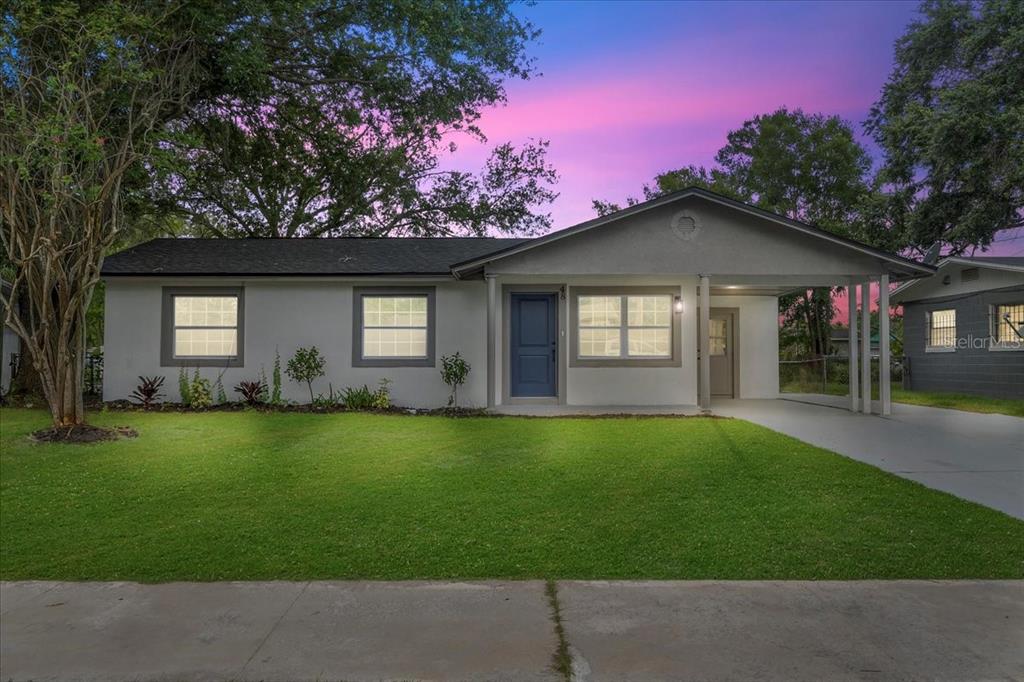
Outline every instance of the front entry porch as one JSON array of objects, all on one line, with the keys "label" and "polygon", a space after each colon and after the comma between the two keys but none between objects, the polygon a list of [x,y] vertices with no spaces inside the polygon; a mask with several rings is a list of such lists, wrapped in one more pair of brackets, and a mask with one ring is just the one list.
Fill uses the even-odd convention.
[{"label": "front entry porch", "polygon": [[[771,275],[698,275],[651,278],[623,277],[508,278],[486,274],[488,313],[488,408],[504,414],[546,415],[567,414],[676,414],[711,413],[713,401],[724,399],[771,399],[779,397],[779,317],[777,301],[780,295],[813,287],[840,286],[847,288],[849,302],[851,395],[845,401],[852,412],[891,414],[888,361],[882,363],[881,398],[876,405],[863,397],[871,395],[870,350],[856,329],[870,327],[871,289],[874,281],[880,291],[878,305],[888,308],[889,276],[875,278]],[[631,356],[634,331],[644,332],[640,307],[650,301],[662,306],[651,319],[663,325],[651,334],[661,333],[661,346],[650,346],[663,355]],[[881,316],[881,356],[889,357],[888,316]],[[581,312],[581,303],[613,305],[613,312]],[[594,353],[594,338],[602,339],[599,353]],[[611,348],[613,357],[594,357]],[[604,327],[593,325],[596,314]]]}]

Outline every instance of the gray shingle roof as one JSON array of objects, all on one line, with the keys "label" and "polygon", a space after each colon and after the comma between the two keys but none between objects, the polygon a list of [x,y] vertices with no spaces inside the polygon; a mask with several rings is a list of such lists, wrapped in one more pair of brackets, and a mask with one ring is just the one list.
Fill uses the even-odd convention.
[{"label": "gray shingle roof", "polygon": [[162,275],[308,276],[313,275],[434,275],[449,274],[451,265],[517,245],[528,240],[497,238],[345,238],[323,239],[188,239],[160,238],[140,244],[106,258],[102,270],[103,276]]}]

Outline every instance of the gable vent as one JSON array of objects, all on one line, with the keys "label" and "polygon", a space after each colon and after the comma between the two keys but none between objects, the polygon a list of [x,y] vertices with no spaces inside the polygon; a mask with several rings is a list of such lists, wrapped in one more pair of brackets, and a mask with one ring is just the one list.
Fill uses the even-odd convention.
[{"label": "gable vent", "polygon": [[961,282],[964,283],[970,282],[978,280],[980,276],[980,272],[978,268],[974,267],[975,268],[968,268],[961,271]]}]

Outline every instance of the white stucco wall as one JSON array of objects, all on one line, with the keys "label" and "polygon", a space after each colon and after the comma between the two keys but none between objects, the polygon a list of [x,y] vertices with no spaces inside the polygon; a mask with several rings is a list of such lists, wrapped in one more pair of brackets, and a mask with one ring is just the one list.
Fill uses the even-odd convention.
[{"label": "white stucco wall", "polygon": [[[258,378],[262,367],[269,380],[277,347],[283,365],[298,347],[316,345],[327,359],[327,376],[314,385],[314,391],[327,393],[329,381],[335,389],[366,384],[374,388],[382,377],[391,378],[394,403],[405,406],[436,407],[444,405],[448,395],[437,368],[352,368],[352,285],[405,286],[428,284],[408,281],[375,282],[279,280],[147,279],[109,279],[106,289],[104,400],[127,399],[141,376],[164,375],[166,400],[178,401],[178,367],[160,367],[161,295],[163,286],[245,286],[244,367],[200,369],[212,382],[220,372],[229,399],[238,399],[231,389],[241,380]],[[572,405],[691,405],[697,403],[697,276],[671,278],[627,277],[500,278],[500,287],[549,285],[556,290],[564,285],[569,298],[577,286],[671,286],[680,291],[684,311],[676,317],[676,333],[681,335],[681,367],[571,367],[567,306],[562,308],[560,361],[566,369],[565,403]],[[436,288],[436,358],[459,350],[474,368],[460,394],[461,405],[486,406],[486,284],[478,281],[429,282]],[[778,395],[778,319],[776,298],[769,296],[713,296],[711,306],[739,309],[739,354],[738,363],[740,398],[772,398]],[[285,399],[308,402],[306,386],[293,383],[285,375],[282,385]],[[496,344],[498,396],[504,395],[502,364],[507,347],[501,333]]]},{"label": "white stucco wall", "polygon": [[739,356],[737,366],[739,374],[739,397],[751,399],[777,398],[779,393],[779,327],[778,298],[770,296],[712,296],[712,308],[738,308],[738,342]]},{"label": "white stucco wall", "polygon": [[[106,287],[104,400],[126,399],[138,382],[138,376],[164,375],[166,400],[178,401],[178,367],[160,367],[161,291],[163,286],[245,286],[244,366],[235,368],[201,368],[201,374],[213,381],[220,372],[229,400],[239,398],[231,389],[241,380],[256,379],[262,367],[270,381],[276,348],[280,353],[282,369],[297,347],[316,345],[327,360],[327,376],[314,384],[314,392],[327,393],[329,381],[337,391],[346,386],[368,385],[374,389],[381,378],[390,378],[393,401],[402,406],[437,407],[446,404],[448,390],[439,375],[439,357],[459,351],[473,367],[466,384],[460,390],[460,405],[477,407],[486,403],[486,302],[484,282],[424,282],[407,280],[362,282],[285,280],[171,279],[162,280],[110,278]],[[436,367],[352,368],[352,286],[420,286],[428,284],[436,287]],[[300,402],[308,402],[308,389],[282,376],[283,397]]]}]

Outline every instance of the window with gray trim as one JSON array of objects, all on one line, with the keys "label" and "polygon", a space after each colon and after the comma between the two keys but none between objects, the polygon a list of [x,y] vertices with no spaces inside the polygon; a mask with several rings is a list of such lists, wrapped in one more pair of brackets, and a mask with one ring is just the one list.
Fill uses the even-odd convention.
[{"label": "window with gray trim", "polygon": [[162,292],[161,366],[242,366],[244,339],[244,295],[241,287],[165,287]]},{"label": "window with gray trim", "polygon": [[355,287],[354,291],[353,346],[353,366],[434,366],[435,310],[435,295],[433,287],[393,287],[375,288]]},{"label": "window with gray trim", "polygon": [[632,288],[610,289],[581,287],[574,289],[572,298],[574,313],[572,317],[573,350],[570,364],[574,366],[679,366],[680,354],[675,308],[678,291],[670,288]]}]

